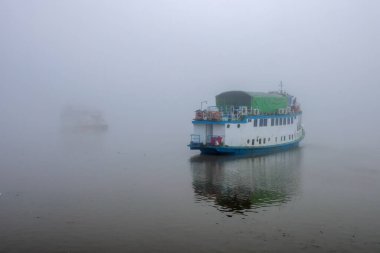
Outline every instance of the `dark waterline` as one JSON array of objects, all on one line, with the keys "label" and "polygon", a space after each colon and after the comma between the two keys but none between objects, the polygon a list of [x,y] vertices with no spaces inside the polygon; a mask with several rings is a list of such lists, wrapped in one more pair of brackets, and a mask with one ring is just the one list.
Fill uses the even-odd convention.
[{"label": "dark waterline", "polygon": [[0,252],[266,252],[289,251],[298,252],[376,252],[380,251],[380,237],[379,204],[380,180],[379,158],[375,152],[354,147],[335,147],[306,139],[300,148],[289,151],[261,157],[223,157],[201,156],[186,149],[186,138],[182,136],[148,135],[142,140],[132,136],[121,138],[116,131],[103,132],[52,133],[48,136],[32,135],[10,137],[1,144],[0,179]]}]

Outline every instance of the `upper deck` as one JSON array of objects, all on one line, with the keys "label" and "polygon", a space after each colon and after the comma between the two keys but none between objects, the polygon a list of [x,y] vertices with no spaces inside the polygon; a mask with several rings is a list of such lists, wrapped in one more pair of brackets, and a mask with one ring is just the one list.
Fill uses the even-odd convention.
[{"label": "upper deck", "polygon": [[274,113],[261,113],[258,109],[250,108],[246,106],[211,106],[206,110],[199,110],[195,111],[195,116],[193,120],[193,124],[214,124],[237,123],[245,123],[251,119],[270,118],[282,118],[288,116],[295,116],[302,113],[299,105],[295,105],[293,106],[281,109]]}]

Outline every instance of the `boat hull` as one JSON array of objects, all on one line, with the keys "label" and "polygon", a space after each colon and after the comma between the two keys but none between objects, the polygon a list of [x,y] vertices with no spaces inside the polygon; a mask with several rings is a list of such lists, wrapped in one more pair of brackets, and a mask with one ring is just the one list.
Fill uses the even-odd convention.
[{"label": "boat hull", "polygon": [[298,147],[301,140],[296,141],[284,144],[268,146],[264,147],[237,147],[215,146],[196,146],[189,145],[191,149],[196,150],[200,150],[201,154],[212,155],[243,155],[260,156],[278,152],[284,151]]}]

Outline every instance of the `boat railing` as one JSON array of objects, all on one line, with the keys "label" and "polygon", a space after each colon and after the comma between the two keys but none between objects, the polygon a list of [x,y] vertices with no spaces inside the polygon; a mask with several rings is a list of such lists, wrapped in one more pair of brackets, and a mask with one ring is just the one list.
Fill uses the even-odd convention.
[{"label": "boat railing", "polygon": [[198,143],[196,144],[201,143],[200,139],[200,135],[195,134],[191,134],[191,138],[190,142],[193,143]]},{"label": "boat railing", "polygon": [[237,121],[242,119],[245,115],[249,115],[249,113],[248,109],[235,108],[231,107],[230,108],[220,107],[212,106],[214,107],[210,107],[206,110],[197,110],[195,113],[195,120],[199,120],[218,121]]},{"label": "boat railing", "polygon": [[206,144],[208,145],[215,146],[223,146],[224,144],[224,135],[208,135],[206,140]]},{"label": "boat railing", "polygon": [[296,113],[301,111],[299,107],[295,108],[291,108],[291,107],[280,109],[275,113],[266,113],[260,112],[260,110],[256,108],[244,106],[211,106],[206,110],[198,110],[195,112],[195,116],[194,120],[205,121],[239,121],[243,120],[246,116],[265,115],[281,114]]}]

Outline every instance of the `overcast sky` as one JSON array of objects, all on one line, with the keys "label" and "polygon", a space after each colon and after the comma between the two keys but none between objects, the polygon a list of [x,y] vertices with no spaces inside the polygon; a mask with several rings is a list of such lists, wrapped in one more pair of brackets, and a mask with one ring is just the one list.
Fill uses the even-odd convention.
[{"label": "overcast sky", "polygon": [[338,116],[338,122],[354,114],[362,113],[368,116],[379,110],[378,99],[380,95],[380,1],[372,0],[264,0],[208,0],[136,1],[50,0],[34,1],[0,0],[0,107],[2,128],[18,125],[22,122],[33,125],[36,118],[52,122],[56,120],[63,106],[67,104],[77,104],[95,107],[103,111],[114,124],[125,123],[144,118],[140,114],[157,116],[164,114],[178,119],[185,129],[191,128],[191,116],[202,100],[208,100],[211,106],[216,94],[228,90],[266,91],[277,90],[281,79],[287,91],[297,96],[304,108],[306,121],[313,123],[322,119],[321,115],[328,111],[336,112],[349,111]]}]

